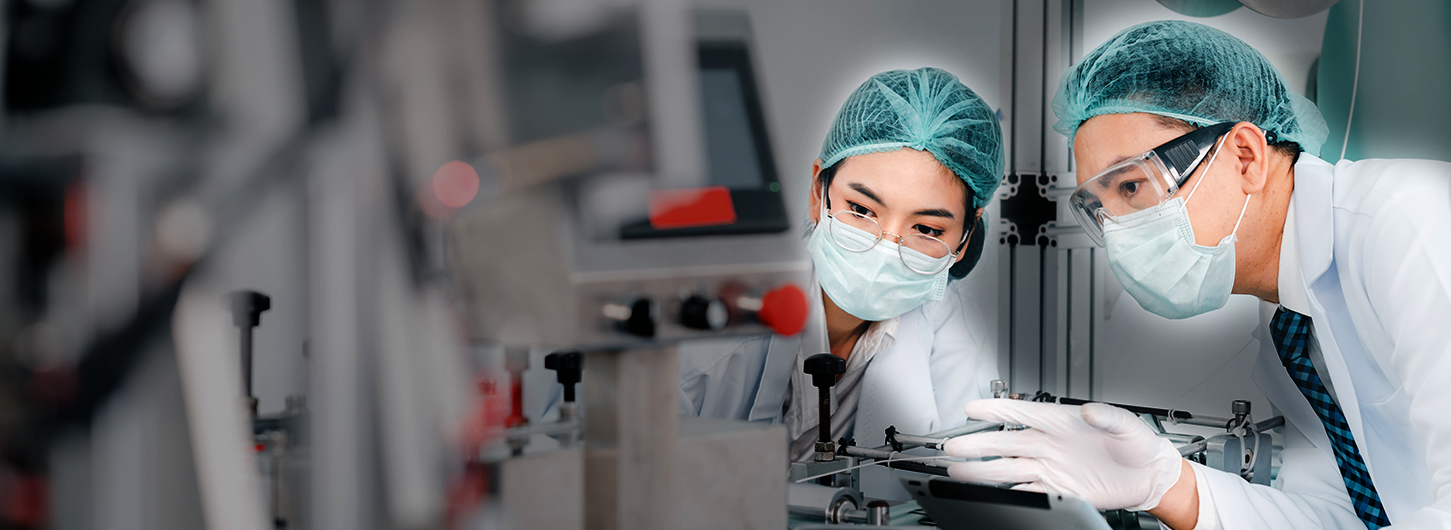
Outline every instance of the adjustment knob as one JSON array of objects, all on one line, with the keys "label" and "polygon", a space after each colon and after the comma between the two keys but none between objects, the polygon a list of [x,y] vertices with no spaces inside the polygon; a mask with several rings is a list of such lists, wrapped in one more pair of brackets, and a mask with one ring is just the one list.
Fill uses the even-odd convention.
[{"label": "adjustment knob", "polygon": [[578,352],[563,352],[548,354],[544,360],[545,369],[557,371],[557,380],[564,388],[564,402],[575,402],[575,385],[581,381],[582,367],[582,354]]},{"label": "adjustment knob", "polygon": [[270,297],[262,293],[248,290],[238,290],[230,293],[231,308],[233,313],[234,325],[240,328],[256,327],[260,325],[260,313],[270,310]]},{"label": "adjustment knob", "polygon": [[1235,416],[1248,415],[1251,413],[1251,402],[1246,400],[1234,400],[1232,403],[1232,412]]},{"label": "adjustment knob", "polygon": [[698,295],[692,295],[681,302],[680,321],[683,326],[690,328],[703,330],[716,331],[723,329],[727,324],[729,317],[729,312],[725,303],[715,298],[709,298]]},{"label": "adjustment knob", "polygon": [[656,332],[657,315],[654,303],[649,298],[639,298],[632,301],[623,303],[608,303],[602,308],[602,313],[606,318],[615,322],[616,327],[628,333],[642,337],[653,337]]},{"label": "adjustment knob", "polygon": [[836,384],[836,376],[844,374],[846,370],[846,360],[828,353],[822,353],[807,357],[804,362],[803,372],[812,376],[812,385],[818,388],[828,388]]},{"label": "adjustment knob", "polygon": [[793,284],[788,284],[767,292],[761,299],[761,306],[757,314],[758,320],[764,325],[770,328],[778,334],[785,336],[791,336],[800,332],[806,324],[808,312],[808,304],[806,295],[800,288]]}]

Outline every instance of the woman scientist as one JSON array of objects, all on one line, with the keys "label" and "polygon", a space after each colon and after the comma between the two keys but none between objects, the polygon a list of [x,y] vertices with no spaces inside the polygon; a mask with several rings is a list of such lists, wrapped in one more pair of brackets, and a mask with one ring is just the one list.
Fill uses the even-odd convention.
[{"label": "woman scientist", "polygon": [[812,225],[807,246],[814,266],[806,330],[794,337],[771,336],[700,341],[680,345],[680,405],[682,414],[786,424],[790,436],[790,457],[796,462],[811,456],[818,425],[816,390],[801,370],[806,356],[827,352],[846,360],[846,370],[834,388],[831,437],[855,438],[861,446],[884,444],[884,429],[891,424],[904,432],[926,433],[965,423],[964,404],[990,395],[989,382],[997,377],[996,348],[989,330],[947,282],[965,276],[980,255],[985,231],[980,214],[1000,182],[1003,165],[1000,128],[991,107],[950,73],[935,68],[883,72],[870,78],[852,93],[837,115],[814,164],[810,203]]}]

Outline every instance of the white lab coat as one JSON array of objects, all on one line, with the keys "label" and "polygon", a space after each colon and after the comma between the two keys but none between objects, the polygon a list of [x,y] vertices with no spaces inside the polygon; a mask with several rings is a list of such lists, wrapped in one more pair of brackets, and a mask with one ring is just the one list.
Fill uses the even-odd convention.
[{"label": "white lab coat", "polygon": [[[964,298],[959,281],[951,283],[944,300],[931,302],[900,316],[893,344],[874,356],[863,375],[853,437],[861,447],[885,444],[884,429],[890,425],[905,433],[927,433],[966,423],[965,404],[972,400],[991,397],[990,382],[998,377],[996,340],[986,321]],[[681,414],[781,424],[797,356],[805,338],[821,333],[822,309],[815,303],[805,331],[791,338],[777,335],[686,341],[679,346],[680,386],[679,399]],[[806,339],[808,348],[824,347],[820,340]]]},{"label": "white lab coat", "polygon": [[[1337,166],[1306,154],[1295,167],[1293,201],[1300,266],[1316,337],[1325,361],[1320,375],[1329,379],[1390,520],[1395,528],[1451,528],[1451,164],[1414,160],[1341,161]],[[1231,474],[1202,469],[1197,472],[1210,492],[1215,511],[1224,528],[1365,528],[1352,508],[1322,424],[1284,369],[1265,325],[1256,334],[1262,347],[1252,378],[1287,423],[1282,466],[1274,488],[1252,485]]]}]

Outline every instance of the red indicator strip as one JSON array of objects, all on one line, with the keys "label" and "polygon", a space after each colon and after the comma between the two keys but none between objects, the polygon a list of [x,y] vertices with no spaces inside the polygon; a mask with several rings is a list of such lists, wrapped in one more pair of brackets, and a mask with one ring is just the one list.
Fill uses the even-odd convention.
[{"label": "red indicator strip", "polygon": [[649,220],[652,227],[658,229],[667,229],[732,224],[736,222],[737,218],[728,188],[723,185],[702,188],[651,190],[648,202]]}]

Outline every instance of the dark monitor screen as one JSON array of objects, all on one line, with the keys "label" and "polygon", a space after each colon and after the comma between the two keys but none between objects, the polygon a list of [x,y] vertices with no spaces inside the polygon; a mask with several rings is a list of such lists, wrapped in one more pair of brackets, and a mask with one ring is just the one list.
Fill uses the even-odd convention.
[{"label": "dark monitor screen", "polygon": [[699,43],[700,92],[707,161],[707,185],[729,188],[737,220],[730,224],[664,229],[653,228],[647,220],[622,227],[621,236],[626,239],[685,236],[766,233],[783,232],[790,225],[782,198],[759,92],[746,42],[734,41],[711,41]]}]

